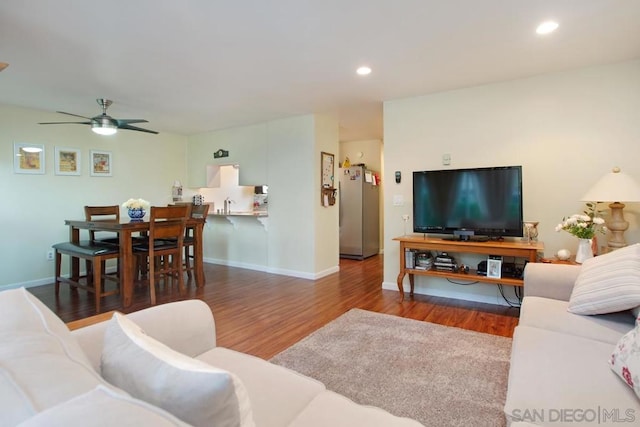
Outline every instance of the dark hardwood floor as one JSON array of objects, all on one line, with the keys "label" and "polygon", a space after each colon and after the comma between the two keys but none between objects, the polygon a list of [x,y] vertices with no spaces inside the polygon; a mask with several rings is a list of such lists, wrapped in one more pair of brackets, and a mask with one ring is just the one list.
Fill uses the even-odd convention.
[{"label": "dark hardwood floor", "polygon": [[[189,298],[200,298],[211,307],[215,318],[219,345],[268,359],[352,308],[357,308],[498,335],[511,337],[518,321],[519,309],[510,307],[418,295],[413,298],[406,296],[403,303],[399,303],[397,291],[382,290],[382,256],[374,256],[364,261],[340,260],[340,272],[315,281],[205,263],[206,286],[198,290],[193,283],[188,284],[187,296],[179,297],[177,290],[161,285],[157,293],[158,304]],[[94,315],[95,311],[92,295],[80,290],[76,295],[63,284],[59,300],[55,298],[53,284],[28,289],[67,322]],[[136,287],[133,305],[124,312],[136,311],[150,306],[148,288]],[[103,299],[102,311],[120,309],[119,296],[111,296]]]}]

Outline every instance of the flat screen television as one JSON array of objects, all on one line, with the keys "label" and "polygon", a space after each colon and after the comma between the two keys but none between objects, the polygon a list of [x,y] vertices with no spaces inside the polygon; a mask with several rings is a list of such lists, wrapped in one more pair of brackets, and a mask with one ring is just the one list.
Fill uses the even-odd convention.
[{"label": "flat screen television", "polygon": [[450,234],[461,240],[484,240],[488,238],[515,237],[523,235],[522,166],[517,166],[447,170],[417,171],[413,172],[413,215],[414,233]]}]

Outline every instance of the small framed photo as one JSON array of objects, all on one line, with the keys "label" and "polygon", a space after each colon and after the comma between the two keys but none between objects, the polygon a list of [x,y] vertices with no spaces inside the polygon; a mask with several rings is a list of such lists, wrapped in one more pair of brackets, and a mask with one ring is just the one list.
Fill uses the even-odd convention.
[{"label": "small framed photo", "polygon": [[497,278],[497,279],[501,278],[501,271],[502,261],[497,259],[488,259],[487,264],[487,277],[490,278]]},{"label": "small framed photo", "polygon": [[112,169],[113,165],[112,160],[112,156],[111,152],[105,151],[91,150],[90,155],[90,176],[108,177],[112,176]]},{"label": "small framed photo", "polygon": [[45,174],[45,150],[43,144],[18,143],[14,143],[14,173],[27,174]]},{"label": "small framed photo", "polygon": [[55,147],[55,175],[81,175],[81,154],[79,149],[60,147]]}]

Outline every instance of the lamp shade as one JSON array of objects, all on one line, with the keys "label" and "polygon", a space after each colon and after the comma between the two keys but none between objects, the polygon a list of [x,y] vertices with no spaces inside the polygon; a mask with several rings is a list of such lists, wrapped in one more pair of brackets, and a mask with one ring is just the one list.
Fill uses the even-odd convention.
[{"label": "lamp shade", "polygon": [[596,202],[640,202],[640,185],[630,176],[621,172],[619,168],[615,167],[612,171],[604,176],[592,186],[582,198],[581,201]]}]

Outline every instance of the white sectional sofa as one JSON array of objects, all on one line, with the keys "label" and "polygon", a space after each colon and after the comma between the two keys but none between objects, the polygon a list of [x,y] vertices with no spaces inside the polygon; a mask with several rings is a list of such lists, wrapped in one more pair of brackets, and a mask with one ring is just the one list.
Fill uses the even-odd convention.
[{"label": "white sectional sofa", "polygon": [[[605,425],[640,425],[640,401],[632,389],[612,370],[609,362],[616,345],[623,336],[634,329],[634,317],[629,310],[597,315],[578,315],[568,311],[573,289],[582,269],[588,268],[586,261],[583,266],[531,263],[525,269],[524,296],[519,323],[514,333],[505,414],[512,427],[530,425],[574,426]],[[626,291],[639,286],[637,260],[633,266],[619,267],[620,276],[631,275],[629,286],[622,288]],[[605,258],[597,257],[603,270],[609,261]],[[638,296],[630,292],[629,298],[618,298],[631,301]],[[616,270],[611,272],[609,279],[616,275]]]},{"label": "white sectional sofa", "polygon": [[[141,381],[151,371],[150,387],[163,388],[155,382],[166,378],[164,371],[156,366],[156,360],[132,355],[126,349],[108,344],[114,331],[114,319],[71,331],[44,305],[24,289],[0,292],[0,408],[0,425],[46,426],[51,425],[80,426],[175,426],[190,425],[164,408],[135,397],[105,380],[101,372],[107,366],[112,372],[122,361],[105,362],[106,354],[127,358],[135,368],[134,374],[124,372],[120,381]],[[225,410],[243,414],[233,422],[228,418],[212,423],[198,421],[199,425],[279,427],[349,426],[416,427],[422,424],[409,419],[397,417],[379,408],[362,406],[326,389],[322,383],[258,358],[216,346],[215,325],[210,308],[200,300],[190,300],[157,306],[127,315],[126,322],[132,321],[147,333],[143,340],[156,341],[164,344],[151,344],[168,352],[179,352],[180,356],[169,362],[168,367],[189,370],[192,366],[208,375],[231,375],[222,380],[224,387],[241,384],[243,389],[226,395]],[[189,386],[190,378],[170,381],[170,393],[186,385],[185,391],[172,398],[178,399],[180,408],[184,409],[200,398],[201,386]],[[186,415],[190,420],[198,409],[187,409]],[[238,408],[237,402],[244,399],[251,405]],[[205,411],[214,405],[206,401],[200,407]],[[134,337],[133,342],[138,343],[139,337]]]}]

